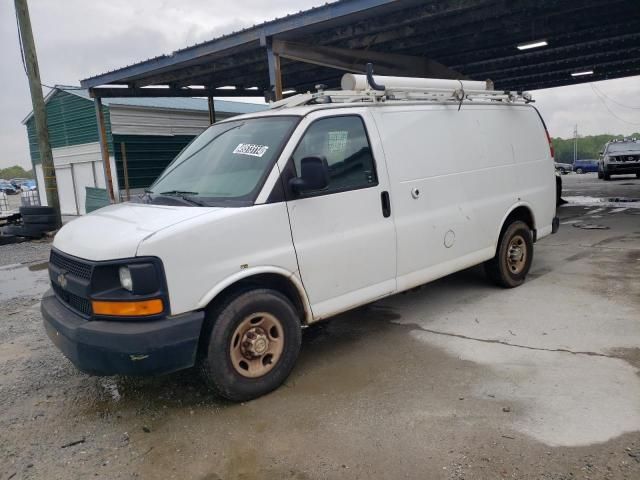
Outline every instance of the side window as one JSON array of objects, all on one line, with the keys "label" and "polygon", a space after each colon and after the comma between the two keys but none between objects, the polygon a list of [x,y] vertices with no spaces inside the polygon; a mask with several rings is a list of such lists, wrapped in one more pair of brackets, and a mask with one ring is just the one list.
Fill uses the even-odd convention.
[{"label": "side window", "polygon": [[329,172],[329,185],[323,194],[353,189],[363,188],[376,185],[377,180],[372,153],[366,133],[362,118],[358,116],[342,116],[322,119],[313,122],[303,136],[293,155],[293,161],[296,175],[300,176],[300,168],[301,160],[306,157],[324,157],[327,161]]}]

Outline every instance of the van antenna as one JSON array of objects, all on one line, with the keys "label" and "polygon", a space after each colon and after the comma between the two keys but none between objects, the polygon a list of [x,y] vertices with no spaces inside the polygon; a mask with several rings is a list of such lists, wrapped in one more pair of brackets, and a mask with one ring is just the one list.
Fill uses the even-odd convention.
[{"label": "van antenna", "polygon": [[376,83],[373,76],[373,64],[370,62],[366,64],[366,73],[367,81],[370,87],[374,90],[380,91],[384,91],[385,90],[385,86]]},{"label": "van antenna", "polygon": [[459,100],[458,111],[462,110],[461,109],[462,104],[465,97],[464,85],[462,81],[459,78],[458,80],[460,84],[460,90],[455,92],[455,95],[459,96]]}]

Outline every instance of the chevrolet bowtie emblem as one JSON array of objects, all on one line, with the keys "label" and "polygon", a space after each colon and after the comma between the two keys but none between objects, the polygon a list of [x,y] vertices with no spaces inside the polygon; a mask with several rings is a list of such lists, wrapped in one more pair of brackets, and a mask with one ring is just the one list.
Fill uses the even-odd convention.
[{"label": "chevrolet bowtie emblem", "polygon": [[58,274],[57,279],[57,281],[60,286],[60,287],[65,288],[67,285],[67,279],[64,271],[63,273]]}]

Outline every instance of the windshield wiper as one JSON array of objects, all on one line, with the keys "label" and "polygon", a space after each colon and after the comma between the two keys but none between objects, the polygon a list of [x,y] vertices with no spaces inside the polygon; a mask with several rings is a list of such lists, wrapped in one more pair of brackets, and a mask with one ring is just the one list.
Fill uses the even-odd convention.
[{"label": "windshield wiper", "polygon": [[[169,190],[171,191],[160,192],[160,195],[174,195],[178,196],[185,195],[196,195],[199,193],[197,192],[188,191],[174,190]],[[148,193],[152,193],[154,192],[150,192]]]},{"label": "windshield wiper", "polygon": [[195,205],[200,206],[209,206],[206,202],[200,200],[192,197],[192,195],[198,195],[198,192],[185,191],[177,190],[173,190],[162,192],[156,194],[149,190],[145,192],[153,196],[153,194],[158,195],[170,197],[176,197],[180,199]]}]

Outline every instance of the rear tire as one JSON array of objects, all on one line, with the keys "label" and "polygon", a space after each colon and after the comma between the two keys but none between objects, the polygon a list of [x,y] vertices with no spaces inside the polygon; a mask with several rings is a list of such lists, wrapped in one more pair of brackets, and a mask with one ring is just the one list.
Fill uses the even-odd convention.
[{"label": "rear tire", "polygon": [[497,285],[506,288],[513,288],[521,285],[524,281],[530,269],[533,257],[533,244],[531,231],[528,225],[521,221],[514,221],[504,229],[499,240],[498,246],[495,257],[484,264],[485,271],[489,279]]},{"label": "rear tire", "polygon": [[272,391],[281,385],[292,371],[300,350],[301,340],[301,329],[300,320],[294,307],[288,299],[277,291],[266,289],[254,289],[237,294],[206,314],[210,330],[205,332],[205,355],[200,362],[200,369],[207,385],[219,395],[231,401],[239,402],[254,399]]},{"label": "rear tire", "polygon": [[577,174],[583,174],[584,172],[582,168],[578,168],[576,171]]}]

